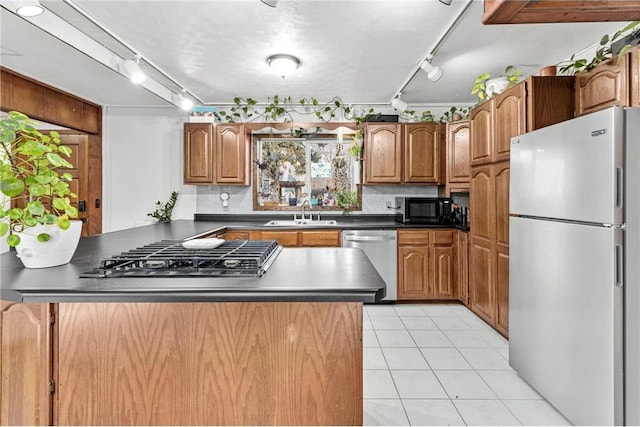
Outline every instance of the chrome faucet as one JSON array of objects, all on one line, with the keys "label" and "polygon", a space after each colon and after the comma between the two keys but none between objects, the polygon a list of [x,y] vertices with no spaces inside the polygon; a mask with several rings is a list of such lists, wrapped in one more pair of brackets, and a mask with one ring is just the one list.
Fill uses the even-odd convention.
[{"label": "chrome faucet", "polygon": [[[310,208],[312,207],[311,203],[309,199],[305,199],[302,203],[301,207],[302,209],[301,220],[304,221],[305,221],[305,205],[307,205],[307,203]],[[310,214],[309,220],[312,220],[312,214]]]}]

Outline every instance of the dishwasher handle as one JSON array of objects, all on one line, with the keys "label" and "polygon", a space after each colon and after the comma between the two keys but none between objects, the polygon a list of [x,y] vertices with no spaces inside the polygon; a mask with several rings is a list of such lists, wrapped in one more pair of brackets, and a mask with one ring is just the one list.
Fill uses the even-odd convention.
[{"label": "dishwasher handle", "polygon": [[351,242],[381,242],[394,241],[396,240],[395,236],[386,237],[374,236],[376,237],[362,236],[344,236],[344,240]]}]

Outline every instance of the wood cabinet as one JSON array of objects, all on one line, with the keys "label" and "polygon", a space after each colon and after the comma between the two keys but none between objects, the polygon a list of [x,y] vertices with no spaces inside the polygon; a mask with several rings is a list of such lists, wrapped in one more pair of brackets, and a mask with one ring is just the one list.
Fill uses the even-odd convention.
[{"label": "wood cabinet", "polygon": [[402,137],[400,124],[366,124],[365,131],[364,151],[365,165],[365,183],[369,184],[376,183],[388,184],[393,183],[400,183],[402,179]]},{"label": "wood cabinet", "polygon": [[365,184],[388,184],[411,183],[438,184],[444,183],[445,153],[440,134],[440,125],[435,123],[385,124],[369,123],[366,126],[364,155],[365,163]]},{"label": "wood cabinet", "polygon": [[210,123],[184,123],[184,184],[250,185],[250,144],[251,138],[249,129],[243,125],[231,124],[223,124],[214,126]]},{"label": "wood cabinet", "polygon": [[27,304],[0,301],[0,373],[2,378],[0,392],[0,424],[5,425],[51,425],[53,409],[52,394],[54,390],[53,373],[53,334],[52,330],[53,318],[51,304]]},{"label": "wood cabinet", "polygon": [[589,71],[581,72],[575,75],[576,82],[575,99],[575,114],[579,116],[604,109],[614,105],[627,106],[632,105],[631,98],[637,103],[638,86],[630,84],[635,81],[631,71],[631,66],[635,64],[638,53],[637,47],[634,51],[620,58],[616,57],[601,63]]},{"label": "wood cabinet", "polygon": [[215,126],[215,147],[214,151],[215,181],[218,184],[228,184],[249,185],[250,181],[250,153],[251,131],[243,125],[235,124],[225,124]]},{"label": "wood cabinet", "polygon": [[213,125],[209,123],[185,123],[184,128],[184,184],[214,184],[214,179],[213,155],[214,151],[214,140]]},{"label": "wood cabinet", "polygon": [[508,336],[509,251],[509,161],[475,168],[472,173],[470,197],[471,211],[474,215],[471,224],[469,285],[470,305],[472,310],[504,335]]},{"label": "wood cabinet", "polygon": [[456,299],[458,295],[456,276],[457,261],[456,256],[456,241],[453,235],[458,231],[450,230],[404,229],[398,231],[398,301]]},{"label": "wood cabinet", "polygon": [[457,261],[456,278],[458,286],[458,298],[465,306],[469,307],[469,247],[468,232],[460,230],[458,232],[457,257]]},{"label": "wood cabinet", "polygon": [[292,229],[290,230],[230,230],[226,231],[222,234],[222,238],[229,240],[275,240],[284,247],[341,247],[341,230],[337,229],[312,229],[308,230]]},{"label": "wood cabinet", "polygon": [[493,134],[493,101],[488,101],[474,108],[470,113],[470,162],[471,166],[482,165],[493,161],[493,150],[492,146]]},{"label": "wood cabinet", "polygon": [[590,22],[613,21],[629,21],[640,20],[640,3],[634,0],[598,0],[576,1],[540,0],[484,0],[484,12],[481,19],[484,24],[520,24],[527,23]]},{"label": "wood cabinet", "polygon": [[446,193],[449,194],[453,191],[469,192],[470,160],[470,151],[469,142],[470,138],[469,127],[469,120],[447,123],[446,128]]},{"label": "wood cabinet", "polygon": [[437,123],[416,123],[402,125],[402,130],[404,146],[404,159],[402,163],[404,167],[404,177],[403,181],[406,183],[424,183],[437,184],[442,181],[441,176],[444,169],[444,163],[440,160],[444,153],[443,147],[441,147],[440,128]]}]

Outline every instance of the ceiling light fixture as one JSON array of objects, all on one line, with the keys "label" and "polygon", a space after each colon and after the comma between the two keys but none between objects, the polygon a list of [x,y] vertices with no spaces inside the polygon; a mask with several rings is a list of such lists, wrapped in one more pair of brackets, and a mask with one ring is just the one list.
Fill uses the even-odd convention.
[{"label": "ceiling light fixture", "polygon": [[434,66],[430,63],[428,59],[424,61],[420,67],[427,73],[427,76],[430,80],[435,82],[441,78],[443,74],[443,69],[438,66]]},{"label": "ceiling light fixture", "polygon": [[450,6],[452,2],[452,0],[438,0],[442,3],[448,6]]},{"label": "ceiling light fixture", "polygon": [[133,83],[138,84],[142,83],[146,79],[146,75],[142,71],[139,65],[139,58],[140,57],[136,56],[136,60],[128,59],[123,61],[118,65],[119,71],[129,78]]},{"label": "ceiling light fixture", "polygon": [[275,8],[277,6],[278,0],[261,0],[262,2],[263,3],[273,8]]},{"label": "ceiling light fixture", "polygon": [[397,93],[399,94],[391,101],[391,106],[395,109],[401,112],[402,112],[406,111],[408,107],[408,103],[402,100],[401,97],[401,93]]},{"label": "ceiling light fixture", "polygon": [[38,1],[21,1],[16,9],[17,14],[23,17],[34,17],[39,15],[44,12],[44,8],[40,5]]},{"label": "ceiling light fixture", "polygon": [[296,57],[291,55],[285,54],[277,54],[275,55],[269,56],[266,60],[270,67],[280,76],[284,79],[286,77],[293,73],[301,64],[300,60]]}]

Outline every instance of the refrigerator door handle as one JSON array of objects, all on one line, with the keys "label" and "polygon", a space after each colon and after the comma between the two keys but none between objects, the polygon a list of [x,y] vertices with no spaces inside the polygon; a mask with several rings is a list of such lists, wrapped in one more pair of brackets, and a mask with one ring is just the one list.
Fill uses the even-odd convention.
[{"label": "refrigerator door handle", "polygon": [[623,287],[623,250],[622,245],[616,243],[615,248],[615,287]]},{"label": "refrigerator door handle", "polygon": [[615,191],[616,197],[615,204],[616,208],[621,208],[623,203],[624,179],[623,169],[619,167],[615,167],[616,175],[616,179],[615,183],[616,187]]}]

